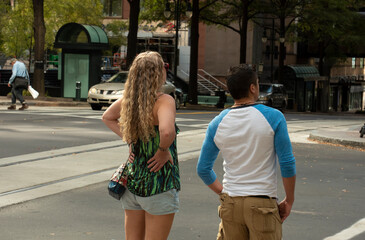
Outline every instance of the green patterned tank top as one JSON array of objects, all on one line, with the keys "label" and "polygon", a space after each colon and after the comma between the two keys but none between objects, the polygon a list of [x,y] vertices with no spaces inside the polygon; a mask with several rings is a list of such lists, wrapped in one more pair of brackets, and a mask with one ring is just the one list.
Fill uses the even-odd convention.
[{"label": "green patterned tank top", "polygon": [[[168,150],[170,151],[173,159],[173,166],[169,160],[158,172],[150,172],[147,162],[150,158],[152,158],[158,149],[160,141],[158,126],[155,126],[156,136],[145,143],[139,139],[137,143],[132,145],[132,148],[135,155],[134,163],[128,163],[128,177],[127,188],[135,195],[143,197],[147,197],[173,189],[180,190],[180,181],[178,159],[177,153],[176,138]],[[179,130],[175,124],[176,134],[178,134]]]}]

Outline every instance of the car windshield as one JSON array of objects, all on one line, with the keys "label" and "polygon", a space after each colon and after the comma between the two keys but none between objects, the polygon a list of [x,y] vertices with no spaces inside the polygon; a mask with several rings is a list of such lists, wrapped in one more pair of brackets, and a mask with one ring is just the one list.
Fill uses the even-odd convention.
[{"label": "car windshield", "polygon": [[120,73],[114,75],[108,80],[105,82],[112,83],[125,83],[127,79],[128,73],[124,72],[120,72]]},{"label": "car windshield", "polygon": [[260,87],[260,92],[269,93],[273,92],[272,91],[272,86],[270,85],[262,85],[258,86]]}]

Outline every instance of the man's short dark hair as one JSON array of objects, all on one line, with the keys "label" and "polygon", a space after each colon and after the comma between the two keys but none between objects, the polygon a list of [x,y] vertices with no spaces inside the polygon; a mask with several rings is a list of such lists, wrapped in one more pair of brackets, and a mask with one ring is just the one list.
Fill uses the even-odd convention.
[{"label": "man's short dark hair", "polygon": [[248,65],[242,64],[240,65],[235,67],[231,67],[228,74],[227,79],[227,84],[228,90],[230,93],[233,99],[240,99],[244,97],[248,97],[249,95],[250,84],[256,84],[257,82],[257,75],[255,71]]}]

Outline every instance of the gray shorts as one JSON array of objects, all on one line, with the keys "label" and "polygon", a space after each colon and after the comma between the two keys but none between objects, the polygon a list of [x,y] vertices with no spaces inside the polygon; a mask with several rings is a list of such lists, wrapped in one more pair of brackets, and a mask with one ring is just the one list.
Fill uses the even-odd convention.
[{"label": "gray shorts", "polygon": [[137,196],[131,193],[127,188],[121,199],[122,205],[125,210],[143,210],[153,215],[164,215],[178,212],[179,208],[179,201],[178,192],[175,188],[168,191],[148,197],[141,197]]}]

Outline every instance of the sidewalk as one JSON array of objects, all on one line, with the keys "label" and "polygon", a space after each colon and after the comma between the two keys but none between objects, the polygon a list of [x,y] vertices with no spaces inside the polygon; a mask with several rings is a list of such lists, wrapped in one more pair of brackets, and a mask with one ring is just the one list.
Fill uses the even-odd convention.
[{"label": "sidewalk", "polygon": [[360,149],[365,151],[365,137],[360,139],[360,135],[359,131],[361,127],[362,126],[353,126],[352,128],[341,130],[336,129],[332,130],[322,130],[312,131],[309,136],[309,139],[312,140],[320,142],[333,144]]},{"label": "sidewalk", "polygon": [[[29,96],[25,96],[24,98],[26,102],[29,106],[53,106],[82,107],[89,107],[89,104],[86,102],[77,101],[73,101],[73,99],[65,98],[42,97],[35,99]],[[11,102],[11,98],[4,96],[0,96],[0,106],[10,106]],[[17,101],[17,106],[21,106],[18,100]]]},{"label": "sidewalk", "polygon": [[[71,147],[60,149],[21,155],[12,157],[2,158],[0,164],[0,182],[2,183],[0,187],[0,209],[7,206],[55,194],[69,190],[83,187],[106,181],[110,178],[113,172],[125,159],[129,154],[128,146],[120,140],[108,142]],[[178,142],[179,162],[195,159],[200,155],[200,147],[205,136],[205,129],[200,129],[181,133],[178,136]]]},{"label": "sidewalk", "polygon": [[[90,105],[85,101],[74,101],[73,99],[67,98],[44,97],[40,97],[36,99],[33,99],[33,98],[29,96],[25,96],[24,98],[26,102],[29,106],[47,106],[80,107],[86,107],[90,108]],[[219,109],[213,105],[189,105],[188,103],[188,106],[181,106],[181,109],[194,110],[201,110],[218,111],[222,109]],[[0,106],[10,106],[11,102],[11,98],[4,96],[0,96]],[[18,100],[17,101],[17,106],[21,106]]]}]

